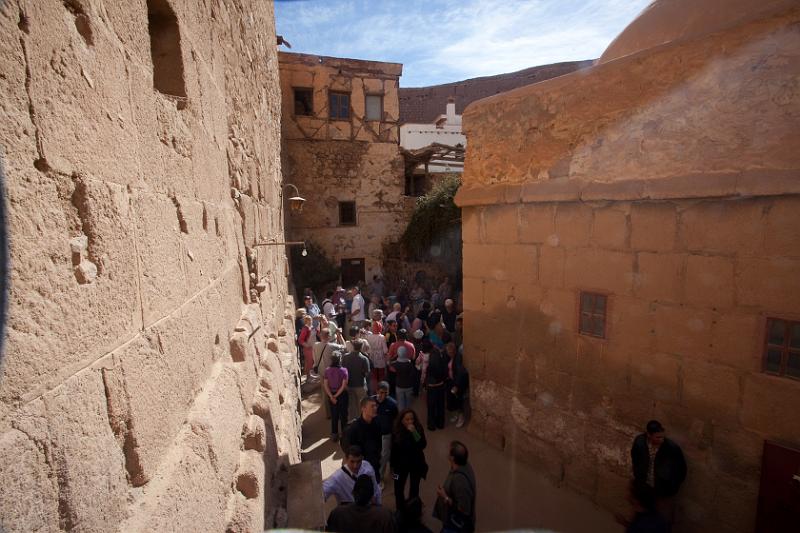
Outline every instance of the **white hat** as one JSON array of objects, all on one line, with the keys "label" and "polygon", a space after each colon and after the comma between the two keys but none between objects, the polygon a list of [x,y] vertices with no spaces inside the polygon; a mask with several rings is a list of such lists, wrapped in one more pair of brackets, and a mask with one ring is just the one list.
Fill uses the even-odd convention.
[{"label": "white hat", "polygon": [[420,329],[416,329],[418,330],[414,331],[413,336],[416,340],[421,340],[424,336],[424,332]]}]

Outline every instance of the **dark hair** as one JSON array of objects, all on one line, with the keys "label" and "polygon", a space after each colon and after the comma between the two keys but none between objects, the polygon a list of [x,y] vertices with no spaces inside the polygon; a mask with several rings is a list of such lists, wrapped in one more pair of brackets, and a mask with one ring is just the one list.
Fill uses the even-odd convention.
[{"label": "dark hair", "polygon": [[430,339],[427,336],[422,339],[420,343],[420,347],[421,351],[428,353],[430,353],[434,347]]},{"label": "dark hair", "polygon": [[387,326],[392,324],[396,324],[397,322],[397,321],[393,319],[390,319],[386,321]]},{"label": "dark hair", "polygon": [[360,404],[359,403],[360,407],[361,408],[365,407],[368,403],[372,402],[373,403],[377,403],[375,399],[368,396],[366,396],[361,399]]},{"label": "dark hair", "polygon": [[664,428],[660,422],[656,420],[650,420],[646,426],[646,432],[649,434],[659,433],[664,432]]},{"label": "dark hair", "polygon": [[354,485],[352,493],[356,504],[360,506],[365,506],[369,504],[374,495],[373,478],[367,474],[363,474],[358,476]]},{"label": "dark hair", "polygon": [[346,451],[346,456],[351,457],[359,458],[363,458],[363,453],[362,448],[358,445],[350,445]]},{"label": "dark hair", "polygon": [[356,339],[352,340],[353,350],[356,351],[360,352],[363,348],[363,341],[360,339]]},{"label": "dark hair", "polygon": [[399,413],[395,419],[392,432],[395,439],[399,439],[405,429],[402,421],[406,414],[411,413],[414,417],[414,424],[417,431],[420,435],[424,434],[423,428],[418,416],[414,410],[410,408],[406,408]]},{"label": "dark hair", "polygon": [[330,291],[330,290],[326,292],[326,297],[328,298],[332,298],[333,294],[333,291]]},{"label": "dark hair", "polygon": [[341,358],[339,354],[334,352],[331,356],[331,362],[330,366],[333,367],[340,367],[341,363]]},{"label": "dark hair", "polygon": [[461,466],[466,465],[468,460],[468,450],[466,446],[459,441],[452,441],[450,444],[449,453],[450,457],[452,457],[455,464]]},{"label": "dark hair", "polygon": [[390,390],[390,386],[388,382],[386,381],[382,381],[378,383],[378,387],[376,388],[379,390],[383,390],[388,391]]},{"label": "dark hair", "polygon": [[358,326],[352,326],[349,328],[349,332],[350,336],[353,336],[358,334],[359,330]]},{"label": "dark hair", "polygon": [[407,339],[407,330],[403,329],[400,329],[397,333],[397,335],[398,339],[405,340]]},{"label": "dark hair", "polygon": [[425,301],[422,305],[422,309],[425,310],[430,310],[431,308],[431,304],[429,301]]}]

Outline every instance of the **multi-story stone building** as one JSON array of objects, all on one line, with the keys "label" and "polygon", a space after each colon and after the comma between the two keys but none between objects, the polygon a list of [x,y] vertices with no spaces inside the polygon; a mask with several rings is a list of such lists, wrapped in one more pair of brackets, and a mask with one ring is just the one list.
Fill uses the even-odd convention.
[{"label": "multi-story stone building", "polygon": [[404,166],[399,147],[399,117],[398,84],[403,66],[399,64],[280,52],[279,57],[283,110],[282,130],[284,187],[291,182],[307,200],[302,213],[294,215],[286,222],[290,239],[315,242],[323,248],[329,258],[342,266],[342,283],[350,285],[383,272],[382,258],[384,246],[396,241],[404,231],[414,200],[404,195]]},{"label": "multi-story stone building", "polygon": [[800,473],[800,175],[800,11],[795,1],[656,0],[610,47],[594,67],[473,103],[463,115],[470,148],[457,203],[463,208],[465,357],[473,379],[474,418],[471,428],[515,456],[537,464],[559,482],[585,494],[607,508],[626,512],[632,440],[650,418],[659,419],[687,456],[689,475],[679,495],[676,531],[752,532],[794,530],[798,511],[796,476]]}]

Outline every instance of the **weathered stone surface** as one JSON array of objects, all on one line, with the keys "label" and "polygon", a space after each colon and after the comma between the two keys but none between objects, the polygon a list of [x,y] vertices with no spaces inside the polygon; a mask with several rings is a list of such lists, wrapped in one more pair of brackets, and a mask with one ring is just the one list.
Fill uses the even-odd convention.
[{"label": "weathered stone surface", "polygon": [[641,252],[636,255],[638,271],[634,279],[634,292],[638,297],[648,301],[667,302],[677,303],[683,301],[683,281],[686,268],[686,256],[682,254],[674,254]]},{"label": "weathered stone surface", "polygon": [[48,450],[53,471],[58,483],[60,526],[66,529],[80,525],[88,531],[107,531],[109,523],[119,523],[126,515],[128,491],[123,455],[114,438],[106,411],[105,391],[101,372],[88,370],[68,379],[64,384],[44,395],[48,424]]},{"label": "weathered stone surface", "polygon": [[674,249],[677,235],[677,216],[674,205],[669,203],[637,203],[631,206],[631,244],[634,249],[650,251],[670,251]]},{"label": "weathered stone surface", "polygon": [[[220,531],[226,527],[227,502],[233,491],[251,401],[259,387],[257,350],[266,351],[264,329],[292,331],[282,319],[287,301],[285,249],[263,248],[247,263],[245,240],[282,239],[280,132],[281,101],[272,4],[248,0],[235,4],[194,4],[187,1],[98,3],[21,0],[0,8],[0,113],[0,129],[11,235],[11,285],[8,331],[0,397],[0,524],[7,531]],[[254,430],[255,448],[265,451],[279,441],[285,461],[299,461],[299,418],[283,409],[275,393],[275,421]],[[180,47],[168,72],[180,95],[169,92],[162,83],[164,54],[151,50],[154,13],[147,11],[158,3],[174,9],[176,26],[164,29],[180,35]],[[241,364],[231,363],[229,340],[250,298],[250,273],[267,283],[246,315],[249,357]],[[297,405],[295,348],[278,343],[274,380],[286,402]],[[263,499],[254,506],[261,511],[239,514],[240,530],[263,531]],[[252,468],[260,487],[268,474]]]},{"label": "weathered stone surface", "polygon": [[4,531],[12,532],[19,531],[55,531],[59,528],[58,488],[52,477],[45,450],[40,447],[35,440],[22,431],[14,429],[4,432],[0,440],[0,479],[3,489],[0,493],[0,507],[4,510],[0,523]]}]

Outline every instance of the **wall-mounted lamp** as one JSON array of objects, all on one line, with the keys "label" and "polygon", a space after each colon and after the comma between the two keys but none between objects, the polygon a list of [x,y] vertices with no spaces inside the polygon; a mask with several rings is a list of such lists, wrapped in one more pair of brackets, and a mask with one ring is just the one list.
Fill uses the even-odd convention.
[{"label": "wall-mounted lamp", "polygon": [[292,187],[295,192],[295,196],[289,198],[289,202],[290,210],[300,213],[302,210],[303,205],[306,200],[299,195],[299,189],[294,185],[290,183],[283,185],[284,189],[287,187]]},{"label": "wall-mounted lamp", "polygon": [[285,242],[267,242],[257,243],[254,245],[255,247],[260,246],[282,245],[293,246],[298,246],[302,245],[303,247],[301,254],[305,258],[308,254],[305,242],[303,241],[287,241]]}]

